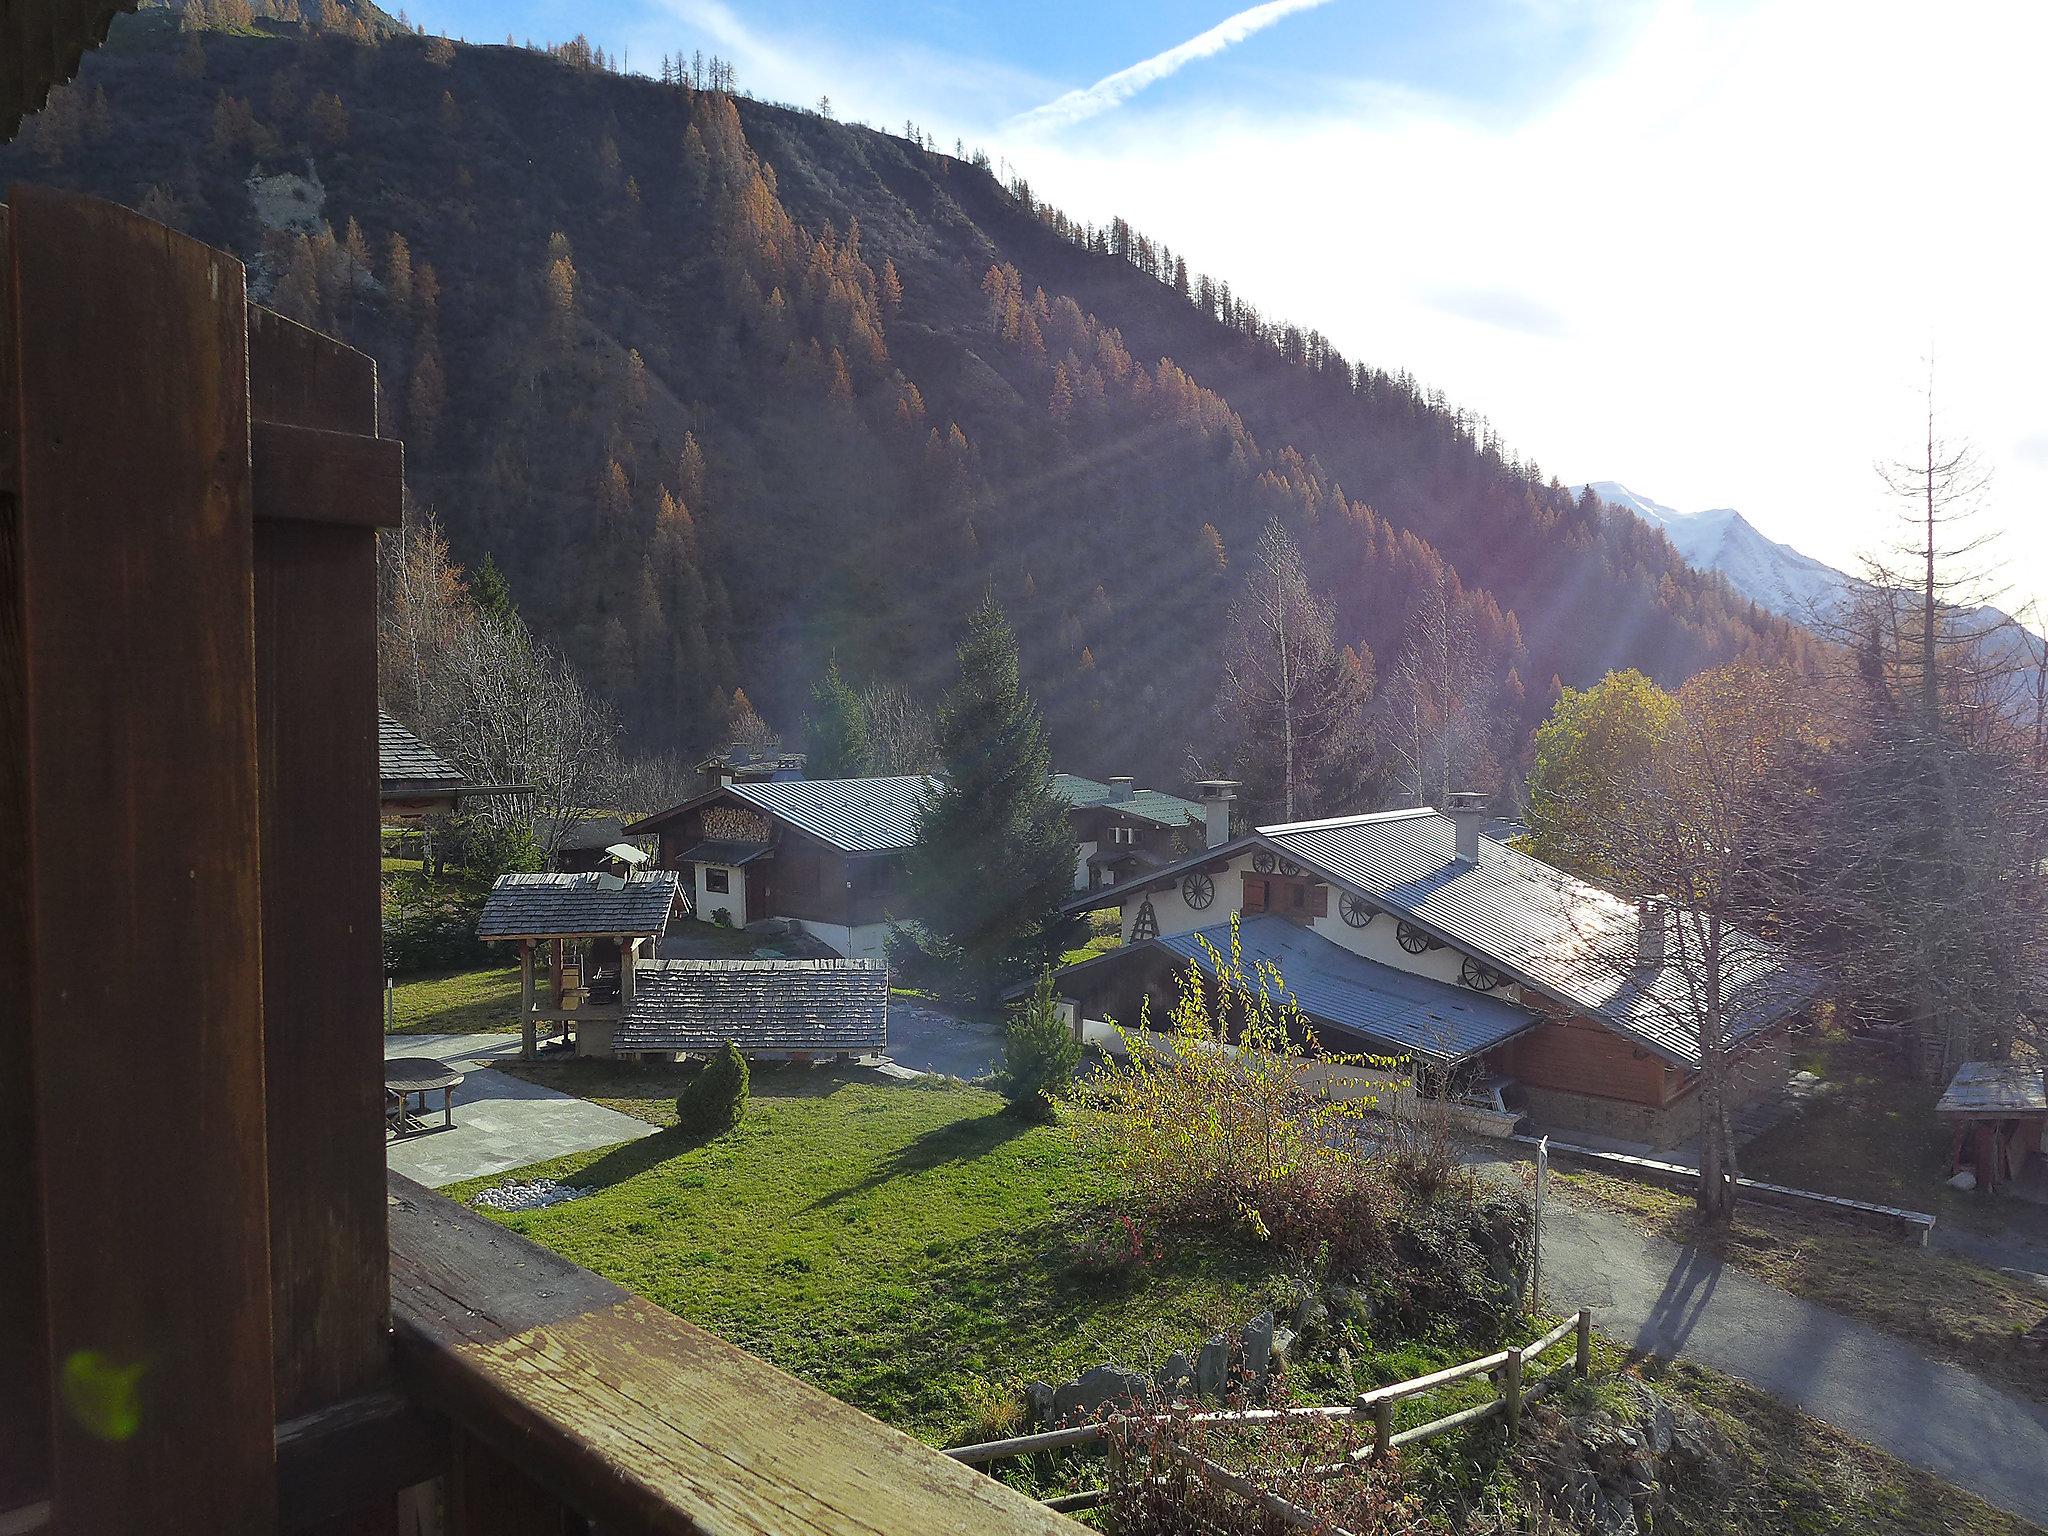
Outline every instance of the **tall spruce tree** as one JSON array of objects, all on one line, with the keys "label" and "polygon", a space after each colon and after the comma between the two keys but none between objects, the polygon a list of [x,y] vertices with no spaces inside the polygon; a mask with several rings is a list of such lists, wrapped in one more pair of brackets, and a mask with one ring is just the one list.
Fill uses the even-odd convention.
[{"label": "tall spruce tree", "polygon": [[805,721],[806,776],[813,779],[860,777],[876,771],[860,697],[842,678],[834,656],[825,674],[812,686],[812,708]]},{"label": "tall spruce tree", "polygon": [[905,861],[908,891],[919,922],[905,928],[897,953],[926,969],[935,982],[986,1001],[1008,981],[1030,975],[1058,960],[1068,922],[1059,908],[1071,891],[1076,852],[1064,802],[1053,792],[1049,741],[1039,710],[1020,683],[1017,642],[999,606],[989,597],[972,617],[968,636],[958,650],[959,676],[940,705],[937,734],[942,777],[928,781],[919,839]]}]

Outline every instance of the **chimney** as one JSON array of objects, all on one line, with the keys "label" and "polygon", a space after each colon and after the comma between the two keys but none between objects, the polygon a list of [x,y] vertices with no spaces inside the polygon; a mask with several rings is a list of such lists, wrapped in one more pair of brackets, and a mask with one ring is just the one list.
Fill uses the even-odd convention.
[{"label": "chimney", "polygon": [[1111,791],[1110,798],[1111,802],[1125,802],[1132,798],[1135,782],[1134,776],[1110,776],[1106,781]]},{"label": "chimney", "polygon": [[1446,813],[1454,826],[1456,861],[1465,864],[1478,864],[1481,831],[1488,818],[1489,797],[1482,792],[1464,791],[1451,793]]},{"label": "chimney", "polygon": [[1228,842],[1231,836],[1231,807],[1238,782],[1225,779],[1201,781],[1197,786],[1206,814],[1206,847],[1214,848]]},{"label": "chimney", "polygon": [[1665,897],[1659,895],[1640,898],[1637,904],[1638,931],[1637,938],[1637,957],[1639,968],[1646,972],[1653,972],[1662,968],[1666,957],[1667,902]]},{"label": "chimney", "polygon": [[733,770],[730,762],[723,754],[706,760],[700,767],[702,772],[706,791],[714,791],[730,784],[733,780]]}]

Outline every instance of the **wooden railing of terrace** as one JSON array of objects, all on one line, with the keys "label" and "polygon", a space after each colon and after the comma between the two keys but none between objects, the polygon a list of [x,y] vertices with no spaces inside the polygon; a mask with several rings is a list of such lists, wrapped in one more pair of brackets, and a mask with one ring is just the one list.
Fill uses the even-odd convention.
[{"label": "wooden railing of terrace", "polygon": [[403,450],[378,434],[376,370],[368,357],[246,302],[243,268],[229,256],[107,203],[21,186],[0,211],[0,987],[0,1533],[395,1533],[499,1536],[601,1528],[611,1533],[1047,1531],[1072,1527],[1008,1489],[384,1169],[376,731],[375,530],[399,519]]}]

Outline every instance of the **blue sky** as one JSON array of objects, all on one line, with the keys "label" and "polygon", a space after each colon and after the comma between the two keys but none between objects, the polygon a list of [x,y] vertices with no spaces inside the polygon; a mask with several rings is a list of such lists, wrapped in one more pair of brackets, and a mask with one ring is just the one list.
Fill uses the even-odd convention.
[{"label": "blue sky", "polygon": [[1892,533],[1874,463],[1910,448],[1931,354],[1946,426],[1976,442],[1995,477],[1984,520],[2009,528],[2001,567],[2009,604],[2048,596],[2048,319],[2039,272],[2047,229],[2036,184],[2048,110],[2034,67],[2048,52],[2048,6],[2025,0],[1934,6],[1907,0],[1273,0],[893,4],[709,0],[420,0],[413,19],[474,41],[561,39],[578,31],[650,72],[664,50],[699,48],[734,59],[743,90],[895,129],[912,119],[942,144],[984,148],[1077,218],[1127,217],[1274,314],[1323,328],[1348,355],[1412,372],[1494,423],[1514,450],[1568,481],[1610,477],[1681,510],[1736,505],[1766,532],[1849,570]]}]

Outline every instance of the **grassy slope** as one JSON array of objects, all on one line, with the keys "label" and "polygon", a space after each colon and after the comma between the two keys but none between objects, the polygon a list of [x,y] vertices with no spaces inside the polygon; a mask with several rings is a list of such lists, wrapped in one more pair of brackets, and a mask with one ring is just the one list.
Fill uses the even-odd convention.
[{"label": "grassy slope", "polygon": [[898,1425],[938,1440],[972,1432],[987,1408],[1028,1377],[1069,1372],[1110,1358],[1137,1366],[1285,1297],[1268,1250],[1223,1241],[1179,1243],[1153,1276],[1135,1290],[1089,1284],[1068,1271],[1061,1212],[1105,1196],[1101,1177],[1076,1159],[1058,1128],[1027,1125],[997,1112],[1001,1101],[982,1090],[879,1087],[808,1078],[763,1087],[815,1087],[815,1096],[757,1099],[740,1129],[707,1145],[673,1131],[610,1151],[569,1157],[527,1171],[599,1185],[599,1193],[568,1205],[505,1217],[508,1225]]},{"label": "grassy slope", "polygon": [[519,973],[516,965],[413,978],[396,983],[393,989],[394,1026],[386,1032],[395,1034],[475,1032],[518,1029]]}]

